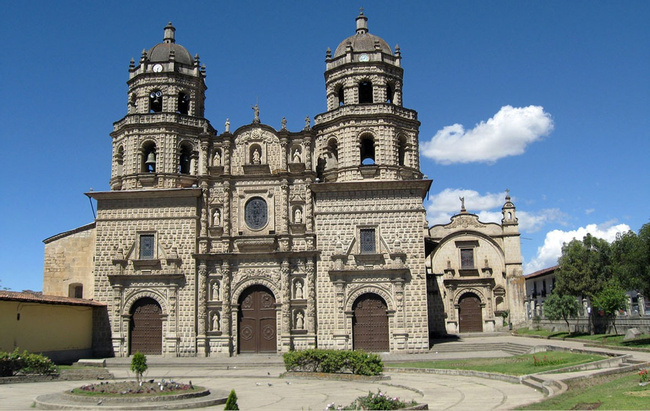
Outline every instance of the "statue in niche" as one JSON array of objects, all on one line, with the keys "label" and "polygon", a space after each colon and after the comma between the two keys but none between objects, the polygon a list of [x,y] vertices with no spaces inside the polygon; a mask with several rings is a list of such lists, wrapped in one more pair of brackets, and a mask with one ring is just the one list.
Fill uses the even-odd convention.
[{"label": "statue in niche", "polygon": [[212,300],[218,300],[219,298],[219,283],[220,282],[216,281],[212,284]]},{"label": "statue in niche", "polygon": [[261,159],[261,157],[259,149],[255,148],[252,155],[252,160],[253,164],[258,165],[261,163],[260,157]]},{"label": "statue in niche", "polygon": [[219,208],[217,208],[214,210],[213,217],[213,226],[217,227],[220,226],[221,220],[221,213]]},{"label": "statue in niche", "polygon": [[218,313],[214,313],[212,317],[212,331],[220,331],[220,326],[219,315]]},{"label": "statue in niche", "polygon": [[300,153],[298,149],[296,149],[293,154],[293,158],[292,159],[294,163],[299,163],[301,162]]},{"label": "statue in niche", "polygon": [[303,222],[303,218],[301,209],[298,206],[295,210],[294,215],[294,223],[299,224],[300,224]]},{"label": "statue in niche", "polygon": [[298,311],[297,315],[296,313],[295,328],[298,329],[303,329],[304,327],[304,316],[302,312],[303,311]]},{"label": "statue in niche", "polygon": [[213,160],[213,165],[216,166],[221,166],[221,155],[218,149],[217,151],[216,149]]},{"label": "statue in niche", "polygon": [[300,281],[296,281],[295,288],[295,292],[294,294],[296,299],[303,299],[303,287],[301,282]]}]

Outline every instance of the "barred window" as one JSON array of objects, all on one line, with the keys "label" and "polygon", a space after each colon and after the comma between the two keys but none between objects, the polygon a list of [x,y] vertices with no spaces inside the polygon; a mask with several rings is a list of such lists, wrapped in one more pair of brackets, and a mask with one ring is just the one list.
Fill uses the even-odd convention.
[{"label": "barred window", "polygon": [[368,229],[360,229],[360,250],[361,254],[376,254],[376,248],[375,229],[370,228]]},{"label": "barred window", "polygon": [[140,259],[154,259],[154,234],[144,234],[140,236],[140,254],[139,252]]}]

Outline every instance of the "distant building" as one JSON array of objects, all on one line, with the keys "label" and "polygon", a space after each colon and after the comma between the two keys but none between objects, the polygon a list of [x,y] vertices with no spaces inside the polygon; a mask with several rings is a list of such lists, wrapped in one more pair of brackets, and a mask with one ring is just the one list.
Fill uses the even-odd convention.
[{"label": "distant building", "polygon": [[525,276],[526,294],[525,306],[528,319],[532,319],[536,316],[543,317],[543,304],[546,298],[548,297],[555,286],[555,273],[558,268],[558,265],[552,267],[546,268],[527,275]]},{"label": "distant building", "polygon": [[202,356],[284,351],[312,347],[393,352],[428,351],[430,334],[503,329],[503,312],[514,322],[524,322],[520,247],[515,207],[507,196],[501,224],[480,223],[475,215],[462,212],[449,224],[428,229],[423,201],[432,183],[420,172],[417,112],[403,106],[403,74],[401,51],[368,32],[367,19],[362,13],[356,18],[356,32],[326,53],[325,96],[327,111],[310,118],[296,131],[289,131],[284,120],[279,129],[261,122],[260,108],[255,104],[251,122],[232,130],[228,121],[220,134],[204,116],[206,67],[175,41],[175,27],[166,25],[163,40],[130,63],[126,115],[114,124],[110,191],[87,193],[98,202],[96,223],[47,239],[44,289],[64,295],[81,292],[107,304],[110,335],[106,349],[120,357],[139,352],[177,356]]}]

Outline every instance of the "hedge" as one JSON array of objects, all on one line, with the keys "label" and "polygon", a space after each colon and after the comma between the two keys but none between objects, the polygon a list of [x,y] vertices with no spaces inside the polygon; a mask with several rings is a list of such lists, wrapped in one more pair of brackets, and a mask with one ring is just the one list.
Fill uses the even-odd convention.
[{"label": "hedge", "polygon": [[371,376],[380,375],[383,370],[383,363],[381,357],[376,354],[367,353],[361,350],[336,350],[308,349],[299,351],[292,351],[285,353],[283,357],[285,365],[287,371],[319,372],[328,373],[351,373],[359,375]]}]

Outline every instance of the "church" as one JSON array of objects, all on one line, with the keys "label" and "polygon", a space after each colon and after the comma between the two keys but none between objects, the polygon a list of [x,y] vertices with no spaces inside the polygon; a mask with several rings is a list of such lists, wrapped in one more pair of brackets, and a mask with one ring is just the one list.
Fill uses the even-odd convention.
[{"label": "church", "polygon": [[356,19],[356,30],[326,54],[325,81],[326,111],[306,119],[302,130],[289,131],[284,120],[280,130],[262,123],[255,104],[251,123],[232,128],[228,121],[219,133],[204,115],[206,68],[186,48],[175,42],[175,28],[170,22],[164,29],[162,40],[129,64],[127,113],[113,125],[110,191],[85,193],[97,202],[96,222],[45,239],[44,293],[90,299],[106,304],[104,315],[94,317],[94,344],[98,353],[119,356],[141,353],[171,356],[228,356],[249,353],[277,353],[308,348],[357,349],[378,352],[421,352],[429,350],[431,338],[449,333],[495,331],[525,320],[522,268],[516,210],[508,195],[504,202],[502,224],[481,222],[463,206],[449,224],[428,227],[423,201],[433,183],[420,172],[417,112],[403,106],[401,50],[368,31],[368,19],[362,12]]}]

